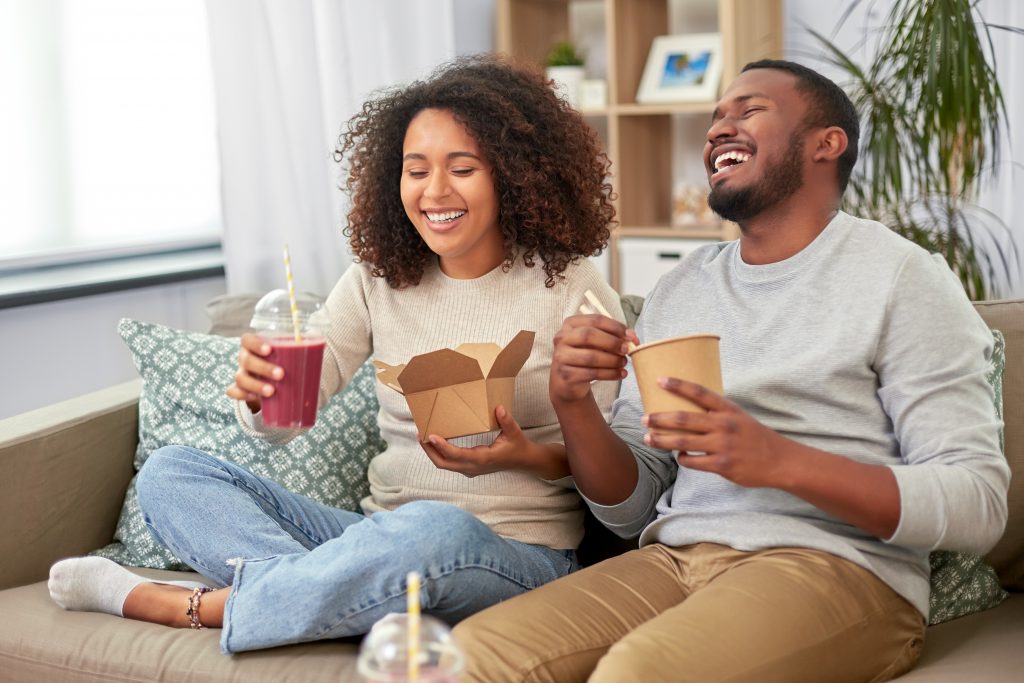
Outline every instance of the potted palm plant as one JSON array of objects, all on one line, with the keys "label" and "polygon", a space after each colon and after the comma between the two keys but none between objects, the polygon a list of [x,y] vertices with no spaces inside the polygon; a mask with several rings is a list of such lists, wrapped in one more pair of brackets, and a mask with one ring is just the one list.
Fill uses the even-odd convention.
[{"label": "potted palm plant", "polygon": [[571,41],[561,41],[554,44],[548,54],[546,61],[546,73],[548,78],[552,80],[555,88],[566,102],[572,106],[578,108],[579,93],[580,87],[585,75],[584,58]]},{"label": "potted palm plant", "polygon": [[[1017,260],[1016,246],[1006,225],[998,217],[975,204],[979,186],[995,172],[1001,135],[1006,125],[1006,112],[991,44],[990,29],[999,28],[1020,33],[1020,29],[986,24],[975,0],[894,0],[879,35],[873,63],[861,66],[822,34],[807,29],[825,49],[826,59],[849,76],[847,90],[862,115],[861,162],[850,183],[846,201],[850,211],[882,221],[928,250],[943,254],[973,300],[987,299],[998,276],[1012,280]],[[862,0],[854,0],[838,23],[838,29]]]}]

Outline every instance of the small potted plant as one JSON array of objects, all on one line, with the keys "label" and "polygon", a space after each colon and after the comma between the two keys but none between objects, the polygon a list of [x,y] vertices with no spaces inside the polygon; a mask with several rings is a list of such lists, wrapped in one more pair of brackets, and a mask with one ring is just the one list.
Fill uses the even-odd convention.
[{"label": "small potted plant", "polygon": [[571,41],[561,41],[554,44],[548,55],[546,62],[546,71],[548,78],[554,82],[555,89],[566,102],[577,109],[580,85],[584,78],[585,74],[583,57]]}]

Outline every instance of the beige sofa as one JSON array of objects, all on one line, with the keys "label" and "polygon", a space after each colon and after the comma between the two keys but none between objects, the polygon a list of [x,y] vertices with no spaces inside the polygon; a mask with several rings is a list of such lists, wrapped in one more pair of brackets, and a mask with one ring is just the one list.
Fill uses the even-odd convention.
[{"label": "beige sofa", "polygon": [[[50,564],[59,558],[83,554],[110,542],[132,467],[137,438],[138,382],[132,382],[0,422],[0,681],[32,683],[58,681],[356,681],[357,640],[313,643],[227,657],[218,653],[219,630],[196,631],[178,630],[97,614],[64,612],[48,598],[45,581]],[[902,680],[913,682],[1024,681],[1024,595],[1016,593],[998,608],[929,628],[922,662]],[[1015,475],[1011,484],[1009,525],[1001,542],[987,557],[1009,589],[1024,590],[1024,300],[982,303],[977,306],[989,325],[1004,332],[1007,344],[1004,402],[1006,451]],[[587,536],[592,555],[610,547],[595,547],[597,533]],[[150,576],[165,577],[173,573],[139,570]]]}]

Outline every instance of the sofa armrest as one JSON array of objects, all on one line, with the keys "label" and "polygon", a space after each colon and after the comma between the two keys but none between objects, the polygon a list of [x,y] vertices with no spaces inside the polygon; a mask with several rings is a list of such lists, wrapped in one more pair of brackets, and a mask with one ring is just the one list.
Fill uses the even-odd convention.
[{"label": "sofa armrest", "polygon": [[142,380],[136,380],[0,421],[0,590],[44,579],[52,562],[60,558],[85,553],[110,543],[128,484],[133,474],[133,459],[137,442],[137,405]]}]

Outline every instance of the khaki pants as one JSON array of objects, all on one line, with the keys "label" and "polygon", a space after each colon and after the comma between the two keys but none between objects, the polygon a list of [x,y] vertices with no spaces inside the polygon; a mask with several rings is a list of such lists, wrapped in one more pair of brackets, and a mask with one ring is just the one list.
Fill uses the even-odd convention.
[{"label": "khaki pants", "polygon": [[647,682],[844,682],[886,681],[909,670],[920,656],[926,624],[918,611],[870,572],[848,561],[820,551],[792,547],[745,553],[713,543],[677,548],[653,545],[616,557],[490,608],[463,622],[455,630],[455,638],[468,656],[466,680],[487,683],[514,681],[564,683],[583,681],[616,683]]}]

